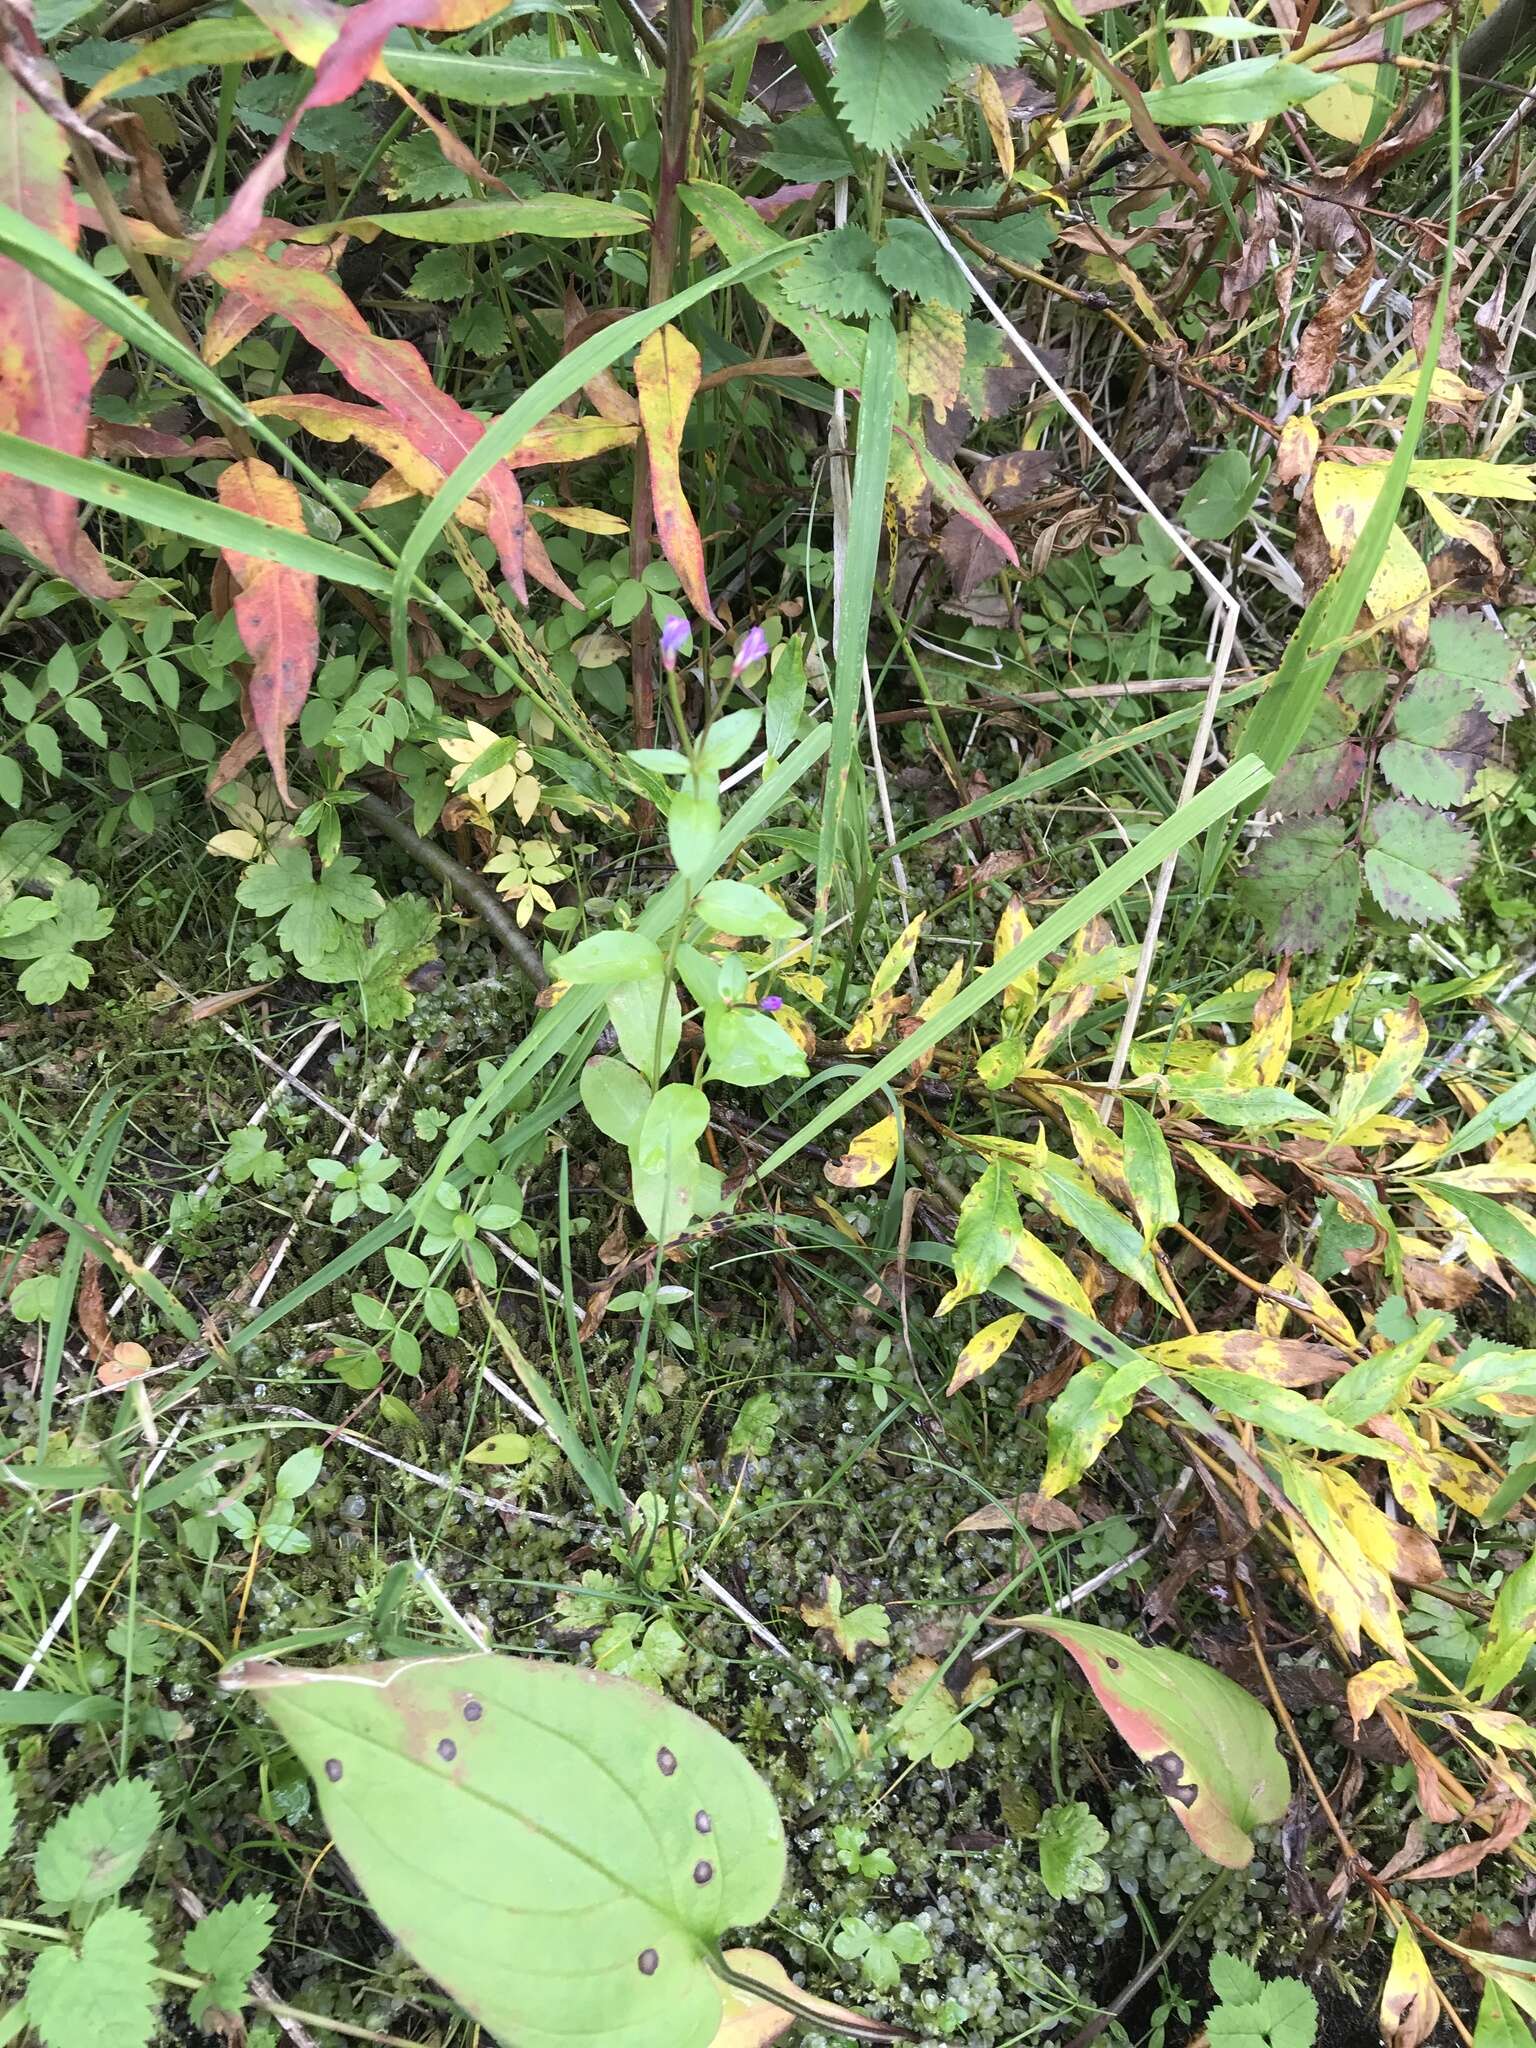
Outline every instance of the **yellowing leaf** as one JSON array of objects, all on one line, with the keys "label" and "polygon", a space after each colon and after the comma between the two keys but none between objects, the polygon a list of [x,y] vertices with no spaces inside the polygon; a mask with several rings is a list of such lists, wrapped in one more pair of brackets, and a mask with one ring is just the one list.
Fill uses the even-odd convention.
[{"label": "yellowing leaf", "polygon": [[978,67],[976,78],[978,103],[996,154],[1000,171],[1005,183],[1013,178],[1016,163],[1014,141],[1007,111],[999,85],[991,70],[984,65]]},{"label": "yellowing leaf", "polygon": [[[466,784],[464,794],[490,814],[510,800],[519,819],[526,823],[537,807],[541,790],[533,771],[532,755],[519,745],[508,761]],[[468,737],[439,739],[438,746],[462,771],[454,784],[461,782],[463,774],[485,751],[498,744],[499,736],[474,720],[467,720]]]},{"label": "yellowing leaf", "polygon": [[1434,2032],[1440,2019],[1441,2001],[1424,1954],[1406,1918],[1398,1924],[1389,1972],[1383,1991],[1379,2017],[1383,2048],[1419,2048]]},{"label": "yellowing leaf", "polygon": [[1305,118],[1327,134],[1343,142],[1359,145],[1363,140],[1373,112],[1378,83],[1389,105],[1395,96],[1396,75],[1390,66],[1364,63],[1342,68],[1324,90],[1310,97],[1304,107]]},{"label": "yellowing leaf", "polygon": [[962,1349],[946,1392],[951,1395],[991,1370],[1006,1352],[1026,1319],[1022,1312],[1015,1312],[998,1318],[982,1327]]},{"label": "yellowing leaf", "polygon": [[1472,548],[1481,555],[1495,575],[1501,578],[1505,571],[1504,559],[1497,540],[1491,529],[1482,522],[1455,512],[1442,498],[1421,486],[1419,493],[1422,502],[1436,524],[1447,536]]},{"label": "yellowing leaf", "polygon": [[1120,1138],[1104,1124],[1090,1104],[1070,1090],[1062,1090],[1057,1098],[1068,1125],[1069,1136],[1080,1161],[1103,1191],[1127,1209],[1135,1206],[1126,1172],[1123,1148]]},{"label": "yellowing leaf", "polygon": [[1182,1370],[1224,1369],[1249,1374],[1278,1386],[1305,1388],[1342,1374],[1346,1361],[1330,1346],[1238,1329],[1189,1335],[1148,1346],[1147,1354],[1165,1365]]},{"label": "yellowing leaf", "polygon": [[1059,1255],[1027,1229],[1021,1227],[1016,1234],[1014,1246],[1008,1260],[1008,1267],[1025,1285],[1083,1315],[1093,1318],[1094,1312],[1088,1296],[1081,1284]]},{"label": "yellowing leaf", "polygon": [[1382,1572],[1403,1583],[1421,1587],[1433,1585],[1445,1575],[1435,1544],[1419,1530],[1391,1520],[1371,1499],[1356,1479],[1340,1467],[1325,1472],[1323,1480],[1334,1504],[1366,1557]]},{"label": "yellowing leaf", "polygon": [[1275,461],[1275,481],[1279,484],[1305,483],[1310,477],[1321,445],[1321,432],[1314,418],[1309,414],[1297,412],[1291,415],[1282,428]]},{"label": "yellowing leaf", "polygon": [[851,1142],[848,1151],[840,1160],[827,1162],[823,1169],[825,1178],[834,1185],[850,1189],[875,1185],[890,1172],[894,1164],[899,1143],[899,1124],[896,1116],[889,1116],[856,1135]]},{"label": "yellowing leaf", "polygon": [[[1266,1283],[1276,1293],[1290,1296],[1300,1301],[1311,1311],[1315,1321],[1347,1351],[1354,1349],[1357,1341],[1353,1326],[1323,1286],[1308,1271],[1289,1260]],[[1283,1333],[1292,1312],[1283,1302],[1263,1297],[1255,1310],[1255,1328],[1265,1335],[1278,1337]]]},{"label": "yellowing leaf", "polygon": [[1381,1019],[1383,1038],[1380,1051],[1363,1059],[1353,1072],[1349,1073],[1338,1093],[1331,1126],[1331,1135],[1342,1143],[1355,1144],[1367,1136],[1372,1120],[1398,1098],[1410,1092],[1410,1083],[1428,1047],[1428,1030],[1417,1001],[1413,998],[1403,1010],[1386,1012]]},{"label": "yellowing leaf", "polygon": [[[1000,918],[993,944],[993,963],[1000,962],[1032,934],[1033,928],[1021,898],[1014,894],[1010,899]],[[1037,965],[1023,970],[1006,987],[1002,1000],[1005,1016],[1012,1012],[1014,1028],[1021,1029],[1037,1005],[1039,990],[1039,970]]]},{"label": "yellowing leaf", "polygon": [[648,337],[635,353],[634,374],[648,461],[656,526],[663,552],[677,574],[694,609],[718,627],[706,584],[702,538],[683,489],[680,472],[681,446],[688,410],[700,383],[700,353],[679,329],[669,324]]},{"label": "yellowing leaf", "polygon": [[[1401,529],[1393,526],[1380,563],[1367,590],[1366,603],[1374,618],[1392,627],[1401,645],[1416,651],[1427,642],[1431,591],[1427,569]],[[1347,561],[1385,480],[1386,469],[1322,460],[1313,476],[1313,505],[1337,567]]]},{"label": "yellowing leaf", "polygon": [[[1345,1518],[1344,1507],[1355,1499],[1335,1483],[1341,1476],[1336,1468],[1311,1466],[1285,1454],[1275,1454],[1274,1465],[1285,1492],[1308,1526],[1305,1534],[1289,1517],[1284,1527],[1318,1612],[1330,1621],[1344,1646],[1357,1656],[1362,1630],[1398,1663],[1410,1663],[1397,1597],[1387,1572],[1366,1556]],[[1355,1481],[1347,1484],[1364,1498]]]},{"label": "yellowing leaf", "polygon": [[872,980],[869,1000],[847,1035],[845,1042],[849,1050],[862,1051],[871,1049],[886,1033],[891,1023],[905,1006],[905,999],[896,996],[893,991],[913,959],[926,914],[920,913],[908,925],[884,957]]},{"label": "yellowing leaf", "polygon": [[1523,503],[1536,502],[1536,464],[1504,464],[1471,458],[1417,458],[1410,468],[1408,482],[1412,489],[1428,489],[1434,493],[1486,498]]},{"label": "yellowing leaf", "polygon": [[[964,959],[957,959],[945,976],[922,1001],[916,1012],[916,1020],[921,1023],[936,1015],[956,997],[964,980],[965,964]],[[931,1063],[935,1048],[931,1048],[911,1063],[907,1071],[913,1080],[921,1078]]]},{"label": "yellowing leaf", "polygon": [[[1368,401],[1390,397],[1411,397],[1418,384],[1422,365],[1411,355],[1406,357],[1378,383],[1349,389],[1318,400],[1313,408],[1316,413],[1343,404],[1356,406]],[[1431,374],[1431,399],[1443,406],[1479,402],[1483,395],[1448,368],[1437,365]]]},{"label": "yellowing leaf", "polygon": [[1227,1162],[1204,1146],[1193,1140],[1183,1140],[1182,1148],[1190,1162],[1222,1193],[1245,1209],[1255,1207],[1255,1198],[1241,1178]]},{"label": "yellowing leaf", "polygon": [[1350,1677],[1346,1689],[1348,1705],[1355,1730],[1373,1714],[1382,1700],[1414,1683],[1414,1674],[1411,1668],[1391,1660],[1380,1660]]},{"label": "yellowing leaf", "polygon": [[940,1302],[936,1314],[942,1316],[959,1303],[985,1290],[1013,1256],[1023,1232],[1017,1197],[1006,1169],[999,1161],[989,1163],[963,1198],[956,1224],[953,1258],[954,1283]]},{"label": "yellowing leaf", "polygon": [[864,2037],[868,2026],[856,2013],[810,1994],[793,1983],[782,1963],[765,1952],[749,1949],[725,1950],[724,1961],[736,1974],[793,1997],[797,2011],[792,2012],[766,1998],[756,1998],[737,1984],[722,1982],[719,1987],[722,2011],[721,2023],[710,2048],[767,2048],[796,2024],[797,2012],[824,2018],[834,2033],[850,2032]]},{"label": "yellowing leaf", "polygon": [[1115,1366],[1094,1358],[1081,1365],[1047,1411],[1047,1459],[1040,1490],[1048,1499],[1068,1490],[1087,1472],[1119,1430],[1140,1391],[1157,1372],[1156,1362],[1148,1357]]}]

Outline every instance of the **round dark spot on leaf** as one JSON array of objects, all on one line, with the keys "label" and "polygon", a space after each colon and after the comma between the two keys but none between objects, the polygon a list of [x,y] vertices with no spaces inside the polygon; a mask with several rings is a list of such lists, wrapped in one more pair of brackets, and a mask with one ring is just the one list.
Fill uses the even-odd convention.
[{"label": "round dark spot on leaf", "polygon": [[482,1704],[475,1700],[471,1699],[465,1702],[463,1709],[463,1717],[466,1722],[473,1723],[478,1721],[482,1716],[484,1710]]},{"label": "round dark spot on leaf", "polygon": [[333,1758],[326,1761],[324,1767],[326,1777],[330,1782],[335,1783],[341,1780],[343,1773],[343,1767],[340,1760]]},{"label": "round dark spot on leaf", "polygon": [[656,1762],[663,1776],[670,1777],[677,1771],[677,1760],[674,1754],[666,1747],[662,1747],[657,1751]]},{"label": "round dark spot on leaf", "polygon": [[712,1821],[710,1815],[705,1811],[701,1810],[696,1813],[694,1825],[698,1833],[706,1835],[712,1832]]},{"label": "round dark spot on leaf", "polygon": [[654,1975],[659,1965],[659,1957],[657,1951],[653,1948],[647,1948],[641,1952],[637,1960],[641,1974],[648,1977]]},{"label": "round dark spot on leaf", "polygon": [[1118,1671],[1122,1668],[1120,1661],[1112,1656],[1106,1656],[1105,1661],[1107,1668],[1113,1671]]},{"label": "round dark spot on leaf", "polygon": [[714,1874],[714,1867],[708,1860],[701,1860],[694,1865],[693,1878],[696,1884],[703,1885],[710,1882]]},{"label": "round dark spot on leaf", "polygon": [[1183,1782],[1187,1767],[1185,1761],[1177,1752],[1170,1750],[1150,1759],[1150,1767],[1165,1797],[1185,1807],[1192,1807],[1199,1796],[1199,1786],[1192,1782]]},{"label": "round dark spot on leaf", "polygon": [[437,1748],[439,1756],[446,1762],[452,1762],[457,1754],[457,1747],[452,1739],[445,1737],[439,1741]]}]

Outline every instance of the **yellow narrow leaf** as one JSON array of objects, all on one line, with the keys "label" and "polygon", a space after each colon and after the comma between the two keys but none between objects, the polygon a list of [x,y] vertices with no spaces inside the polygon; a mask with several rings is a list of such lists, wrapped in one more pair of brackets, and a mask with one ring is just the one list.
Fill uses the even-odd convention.
[{"label": "yellow narrow leaf", "polygon": [[1006,1352],[1026,1319],[1022,1312],[1014,1312],[988,1323],[973,1336],[961,1351],[953,1375],[946,1391],[950,1395],[991,1370]]},{"label": "yellow narrow leaf", "polygon": [[1027,1229],[1019,1229],[1008,1262],[1009,1269],[1028,1286],[1080,1313],[1096,1320],[1091,1302],[1081,1284],[1058,1254]]},{"label": "yellow narrow leaf", "polygon": [[871,998],[887,994],[894,989],[913,959],[926,916],[926,912],[920,912],[906,927],[884,957],[872,980]]},{"label": "yellow narrow leaf", "polygon": [[1403,1010],[1385,1012],[1380,1021],[1383,1036],[1380,1052],[1366,1056],[1346,1078],[1337,1098],[1330,1133],[1336,1140],[1352,1144],[1368,1135],[1372,1121],[1394,1101],[1410,1092],[1410,1083],[1428,1048],[1428,1029],[1417,1001],[1412,999]]},{"label": "yellow narrow leaf", "polygon": [[702,538],[683,489],[680,471],[681,445],[689,408],[700,383],[700,353],[679,329],[669,324],[648,337],[635,353],[634,371],[641,422],[645,435],[655,521],[660,544],[695,610],[718,627],[706,584]]},{"label": "yellow narrow leaf", "polygon": [[1302,1041],[1328,1031],[1337,1019],[1352,1011],[1369,977],[1368,969],[1327,985],[1302,1001],[1295,1011],[1293,1041]]},{"label": "yellow narrow leaf", "polygon": [[1536,502],[1536,464],[1503,464],[1472,458],[1420,458],[1410,466],[1408,487],[1421,491],[1427,488],[1430,492],[1525,503]]},{"label": "yellow narrow leaf", "polygon": [[1441,2015],[1441,2001],[1425,1957],[1406,1919],[1398,1925],[1388,1976],[1383,1991],[1379,2019],[1383,2048],[1419,2048],[1434,2033]]},{"label": "yellow narrow leaf", "polygon": [[834,1185],[851,1189],[875,1185],[889,1173],[894,1165],[899,1143],[899,1125],[896,1116],[890,1116],[856,1135],[851,1142],[847,1153],[840,1160],[827,1162],[823,1169],[825,1178]]},{"label": "yellow narrow leaf", "polygon": [[1134,1208],[1134,1201],[1126,1174],[1123,1147],[1120,1137],[1103,1123],[1091,1105],[1070,1090],[1061,1090],[1057,1098],[1068,1125],[1069,1134],[1078,1158],[1104,1192],[1126,1208]]},{"label": "yellow narrow leaf", "polygon": [[[1320,1326],[1346,1350],[1353,1350],[1358,1342],[1353,1326],[1322,1285],[1309,1273],[1289,1260],[1266,1283],[1276,1293],[1290,1296],[1304,1303]],[[1281,1302],[1266,1298],[1260,1301],[1255,1312],[1255,1327],[1264,1335],[1277,1337],[1282,1334],[1292,1312]]]},{"label": "yellow narrow leaf", "polygon": [[1419,497],[1439,529],[1449,537],[1473,548],[1487,563],[1496,576],[1502,577],[1506,566],[1496,538],[1491,529],[1482,522],[1456,512],[1436,494],[1420,486]]},{"label": "yellow narrow leaf", "polygon": [[1012,181],[1015,168],[1015,146],[1007,111],[998,82],[990,69],[981,65],[977,71],[977,91],[978,103],[990,136],[1004,182]]},{"label": "yellow narrow leaf", "polygon": [[1391,1520],[1370,1498],[1358,1481],[1340,1468],[1326,1472],[1323,1480],[1333,1501],[1366,1557],[1383,1573],[1405,1583],[1420,1587],[1432,1585],[1444,1577],[1444,1570],[1433,1541],[1417,1529]]},{"label": "yellow narrow leaf", "polygon": [[[710,2048],[767,2048],[795,2025],[797,2015],[766,1998],[757,1998],[737,1984],[722,1982],[718,1986],[721,2002],[721,2022]],[[833,2003],[812,1996],[794,1983],[781,1962],[765,1952],[751,1949],[726,1950],[724,1960],[738,1975],[792,1996],[799,2011],[828,2020],[834,2032],[850,2031],[859,2024],[859,2016]]]},{"label": "yellow narrow leaf", "polygon": [[1183,1140],[1182,1148],[1188,1159],[1218,1190],[1245,1209],[1255,1207],[1255,1198],[1241,1178],[1223,1159],[1196,1141]]},{"label": "yellow narrow leaf", "polygon": [[[999,921],[993,945],[993,963],[1001,961],[1032,934],[1033,928],[1021,898],[1014,894],[1010,899]],[[1013,1028],[1021,1029],[1037,1005],[1040,979],[1038,965],[1024,970],[1007,985],[1002,1000],[1005,1016],[1011,1013]]]},{"label": "yellow narrow leaf", "polygon": [[[916,1022],[923,1022],[938,1014],[956,997],[964,980],[965,961],[958,958],[946,975],[923,1000],[916,1012]],[[931,1048],[913,1061],[907,1071],[914,1081],[927,1072],[937,1048]]]}]

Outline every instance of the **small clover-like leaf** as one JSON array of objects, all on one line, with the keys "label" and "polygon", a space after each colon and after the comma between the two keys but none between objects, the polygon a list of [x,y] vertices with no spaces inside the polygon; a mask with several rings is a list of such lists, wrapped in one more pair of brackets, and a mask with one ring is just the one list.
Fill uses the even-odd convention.
[{"label": "small clover-like leaf", "polygon": [[1108,1831],[1085,1803],[1074,1801],[1051,1806],[1042,1817],[1037,1836],[1042,1883],[1056,1900],[1075,1901],[1089,1893],[1107,1890],[1108,1873],[1096,1857],[1109,1841]]},{"label": "small clover-like leaf", "polygon": [[800,1614],[807,1627],[827,1630],[845,1661],[854,1662],[862,1645],[885,1647],[889,1642],[889,1619],[884,1606],[869,1601],[847,1611],[843,1607],[843,1590],[840,1582],[834,1575],[823,1578],[820,1601],[802,1601]]}]

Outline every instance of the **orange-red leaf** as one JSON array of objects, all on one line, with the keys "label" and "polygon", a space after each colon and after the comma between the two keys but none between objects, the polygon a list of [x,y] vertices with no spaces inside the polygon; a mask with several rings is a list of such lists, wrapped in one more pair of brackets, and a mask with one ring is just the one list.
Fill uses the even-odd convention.
[{"label": "orange-red leaf", "polygon": [[[285,174],[287,150],[302,116],[310,110],[340,104],[372,76],[390,82],[381,61],[385,41],[400,26],[445,30],[471,27],[500,9],[501,1],[481,0],[362,0],[359,5],[343,9],[326,0],[263,0],[252,10],[299,60],[316,65],[313,85],[237,192],[228,209],[199,242],[187,267],[191,275],[251,241],[260,223],[263,204]],[[457,167],[478,169],[453,135],[406,94],[400,95],[430,127]]]},{"label": "orange-red leaf", "polygon": [[[309,693],[318,653],[316,577],[276,562],[226,549],[222,554],[237,587],[233,610],[253,666],[248,691],[251,721],[271,765],[277,788],[285,803],[291,803],[286,774],[286,735]],[[297,532],[305,531],[297,489],[266,462],[251,459],[231,464],[218,478],[218,495],[224,506]]]},{"label": "orange-red leaf", "polygon": [[[337,283],[327,275],[274,262],[244,249],[217,261],[211,274],[243,303],[242,311],[259,307],[261,316],[280,315],[335,364],[355,390],[379,404],[407,436],[418,453],[446,475],[477,445],[485,429],[435,385],[429,366],[413,344],[376,337]],[[573,596],[537,544],[530,549],[526,515],[517,479],[505,462],[497,463],[481,485],[489,507],[487,530],[497,547],[503,572],[520,599],[526,603],[525,563],[544,585],[569,600]],[[219,327],[219,348],[225,348],[228,325]]]},{"label": "orange-red leaf", "polygon": [[636,352],[634,370],[641,422],[645,433],[657,533],[665,556],[677,573],[693,608],[712,623],[718,625],[709,597],[705,575],[702,538],[683,489],[680,472],[681,443],[689,408],[700,382],[700,355],[678,328],[669,324],[647,338]]},{"label": "orange-red leaf", "polygon": [[[15,261],[0,258],[0,428],[75,457],[85,454],[92,378],[86,343],[94,322]],[[0,71],[0,199],[72,251],[78,239],[78,222],[65,170],[69,144],[63,131],[7,72]],[[93,598],[119,596],[128,586],[112,576],[100,554],[78,525],[76,500],[68,494],[0,474],[0,522],[37,560]]]}]

